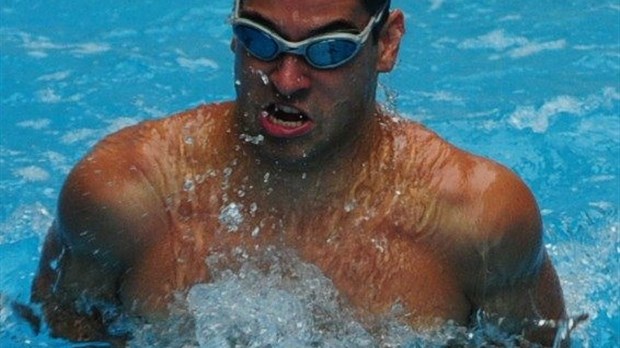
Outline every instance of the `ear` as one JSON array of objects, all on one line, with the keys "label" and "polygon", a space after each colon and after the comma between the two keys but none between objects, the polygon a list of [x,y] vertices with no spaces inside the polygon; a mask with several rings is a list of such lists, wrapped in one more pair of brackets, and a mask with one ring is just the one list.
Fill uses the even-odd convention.
[{"label": "ear", "polygon": [[401,40],[405,32],[404,16],[401,10],[394,10],[389,16],[380,33],[378,44],[379,54],[377,64],[377,70],[380,72],[388,72],[392,70],[397,61]]}]

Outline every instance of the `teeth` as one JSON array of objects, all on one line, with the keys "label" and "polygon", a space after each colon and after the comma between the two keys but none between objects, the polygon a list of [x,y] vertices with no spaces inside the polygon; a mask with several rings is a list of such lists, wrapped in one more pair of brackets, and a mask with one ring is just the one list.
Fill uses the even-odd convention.
[{"label": "teeth", "polygon": [[270,121],[275,124],[290,128],[294,128],[299,127],[303,125],[303,121],[286,121],[282,120],[270,115],[269,118]]},{"label": "teeth", "polygon": [[300,113],[298,109],[291,107],[283,105],[281,106],[276,106],[276,110],[279,111],[277,110],[287,113]]}]

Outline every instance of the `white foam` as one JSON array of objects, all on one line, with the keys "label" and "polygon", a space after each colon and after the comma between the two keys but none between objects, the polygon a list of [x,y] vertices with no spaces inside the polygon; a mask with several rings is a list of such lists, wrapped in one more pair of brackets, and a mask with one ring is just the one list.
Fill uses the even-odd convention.
[{"label": "white foam", "polygon": [[101,53],[111,50],[110,44],[102,43],[97,43],[89,42],[87,43],[83,43],[69,46],[72,53],[78,55],[89,55]]},{"label": "white foam", "polygon": [[439,90],[441,91],[436,91],[431,93],[425,92],[419,93],[423,96],[428,98],[433,101],[444,102],[449,102],[457,104],[462,104],[463,102],[463,98],[449,91],[443,91]]},{"label": "white foam", "polygon": [[52,151],[46,151],[41,155],[47,162],[51,163],[53,170],[58,171],[62,171],[60,172],[67,173],[71,169],[71,165],[69,161],[66,156],[58,152]]},{"label": "white foam", "polygon": [[16,169],[13,172],[14,175],[19,177],[27,182],[36,182],[45,181],[50,178],[50,174],[44,169],[40,167],[32,165],[34,166],[23,167]]},{"label": "white foam", "polygon": [[138,35],[138,31],[134,29],[115,29],[111,31],[110,31],[106,36],[110,38],[121,38],[132,37]]},{"label": "white foam", "polygon": [[35,37],[28,33],[21,32],[17,34],[22,39],[22,46],[27,49],[33,51],[42,51],[56,49],[64,49],[66,46],[53,43],[49,38],[42,36],[37,36]]},{"label": "white foam", "polygon": [[0,222],[0,245],[15,242],[31,236],[36,235],[40,237],[44,236],[51,225],[53,220],[53,214],[50,213],[49,209],[39,202],[29,204],[21,205],[14,209],[5,221]]},{"label": "white foam", "polygon": [[67,51],[76,56],[90,55],[102,53],[111,50],[111,46],[106,43],[90,42],[66,44],[62,43],[57,43],[48,37],[37,35],[37,36],[24,32],[20,31],[13,34],[21,41],[21,46],[27,50],[28,55],[39,58],[44,58],[48,56],[50,51]]},{"label": "white foam", "polygon": [[133,103],[132,104],[148,115],[154,117],[158,117],[166,114],[165,112],[155,107],[147,105],[146,101],[144,100],[142,96],[139,97],[134,99]]},{"label": "white foam", "polygon": [[545,132],[549,126],[550,118],[561,113],[565,113],[575,115],[581,114],[582,107],[582,103],[573,97],[565,96],[559,96],[552,100],[547,102],[539,108],[537,109],[532,106],[527,106],[519,108],[510,116],[510,123],[518,129],[531,128],[534,132],[541,133]]},{"label": "white foam", "polygon": [[445,1],[443,0],[430,0],[431,5],[430,6],[429,11],[435,11],[441,8]]},{"label": "white foam", "polygon": [[38,91],[37,94],[39,101],[50,104],[59,103],[62,99],[62,97],[56,93],[56,91],[51,88],[48,87],[48,88],[41,90]]},{"label": "white foam", "polygon": [[513,15],[508,15],[503,17],[498,20],[499,22],[518,21],[523,19],[522,15],[518,14],[511,14]]},{"label": "white foam", "polygon": [[219,69],[219,65],[214,61],[207,58],[203,58],[191,59],[183,57],[177,58],[177,63],[182,67],[192,71],[200,70],[205,69]]},{"label": "white foam", "polygon": [[539,53],[543,51],[554,50],[560,50],[565,48],[567,44],[565,39],[559,40],[540,43],[528,43],[512,50],[507,54],[512,58],[521,58],[533,55]]},{"label": "white foam", "polygon": [[28,120],[17,123],[17,126],[23,128],[28,128],[36,130],[41,130],[49,127],[51,123],[51,119],[34,119],[32,120]]},{"label": "white foam", "polygon": [[526,45],[529,41],[526,37],[507,35],[503,29],[498,29],[472,39],[467,39],[457,46],[462,49],[492,49],[497,51],[501,51],[510,47]]},{"label": "white foam", "polygon": [[[498,29],[474,38],[467,39],[457,46],[462,49],[489,49],[501,52],[505,55],[511,58],[516,59],[527,57],[544,51],[553,50],[558,50],[566,48],[567,44],[566,40],[562,39],[552,41],[540,42],[532,41],[525,37],[507,34],[503,29]],[[492,55],[490,59],[499,59],[502,55]]]},{"label": "white foam", "polygon": [[115,132],[123,128],[137,124],[140,120],[138,118],[124,117],[119,117],[108,121],[109,125],[106,130],[108,134],[109,133]]},{"label": "white foam", "polygon": [[69,70],[64,70],[66,71],[61,71],[54,73],[43,75],[38,78],[37,77],[37,81],[60,81],[65,79],[71,75],[71,71]]},{"label": "white foam", "polygon": [[40,51],[31,51],[27,52],[28,55],[35,58],[45,58],[49,56],[46,52]]},{"label": "white foam", "polygon": [[48,86],[47,88],[37,91],[36,95],[39,101],[46,104],[55,104],[63,102],[76,102],[84,98],[84,94],[79,93],[72,95],[68,97],[64,97],[58,94],[56,90]]},{"label": "white foam", "polygon": [[538,133],[542,133],[546,132],[553,118],[562,115],[580,116],[590,112],[599,108],[610,108],[614,102],[620,100],[620,95],[614,87],[608,87],[603,89],[600,94],[591,95],[581,100],[575,97],[563,95],[548,101],[538,108],[532,105],[520,106],[509,116],[509,124],[519,129],[529,128]]},{"label": "white foam", "polygon": [[73,131],[67,133],[61,137],[61,142],[64,144],[71,144],[91,138],[96,137],[98,133],[97,131],[92,129],[83,128],[81,129],[77,129]]}]

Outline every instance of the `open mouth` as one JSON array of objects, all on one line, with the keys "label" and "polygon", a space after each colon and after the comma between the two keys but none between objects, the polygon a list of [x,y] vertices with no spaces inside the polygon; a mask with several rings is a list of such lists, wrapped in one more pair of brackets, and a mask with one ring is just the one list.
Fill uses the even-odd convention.
[{"label": "open mouth", "polygon": [[311,119],[302,111],[292,106],[271,104],[262,110],[260,117],[260,123],[267,134],[274,137],[287,138],[299,137],[311,131],[314,125]]}]

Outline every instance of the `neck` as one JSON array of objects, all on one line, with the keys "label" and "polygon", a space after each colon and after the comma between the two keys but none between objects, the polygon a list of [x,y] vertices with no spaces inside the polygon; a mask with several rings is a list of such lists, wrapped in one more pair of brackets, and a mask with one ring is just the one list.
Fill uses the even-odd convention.
[{"label": "neck", "polygon": [[367,165],[380,138],[381,127],[377,115],[373,115],[368,122],[357,129],[353,130],[358,136],[352,137],[350,141],[322,156],[303,163],[285,164],[262,157],[251,144],[244,142],[246,162],[249,167],[244,172],[249,173],[248,180],[255,189],[255,199],[259,200],[280,211],[297,210],[302,207],[304,211],[333,203],[334,198],[339,197],[341,193],[349,190],[352,183],[357,182],[363,168]]}]

